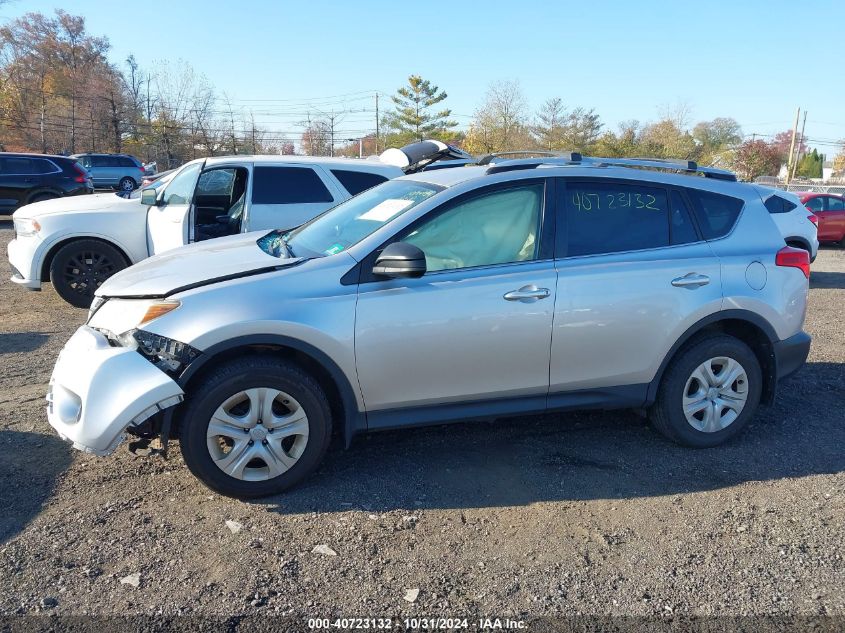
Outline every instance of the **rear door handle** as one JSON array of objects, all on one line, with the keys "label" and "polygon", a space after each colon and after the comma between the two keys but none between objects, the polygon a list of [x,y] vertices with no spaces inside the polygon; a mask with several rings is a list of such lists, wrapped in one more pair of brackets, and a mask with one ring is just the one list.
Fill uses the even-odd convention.
[{"label": "rear door handle", "polygon": [[671,284],[676,287],[684,287],[695,288],[710,284],[710,278],[706,275],[694,273],[689,273],[683,276],[673,279]]},{"label": "rear door handle", "polygon": [[537,301],[550,296],[550,290],[547,288],[539,288],[532,284],[530,284],[504,294],[504,299],[510,301],[518,301],[526,303]]}]

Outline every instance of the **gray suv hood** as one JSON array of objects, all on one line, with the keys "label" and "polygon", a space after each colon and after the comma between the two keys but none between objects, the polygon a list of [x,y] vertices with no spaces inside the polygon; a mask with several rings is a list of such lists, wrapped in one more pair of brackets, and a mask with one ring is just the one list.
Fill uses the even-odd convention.
[{"label": "gray suv hood", "polygon": [[230,279],[269,272],[301,262],[302,258],[293,259],[268,255],[255,242],[267,232],[260,231],[245,234],[208,240],[172,250],[142,261],[110,277],[96,292],[97,296],[148,298],[168,296],[177,292]]}]

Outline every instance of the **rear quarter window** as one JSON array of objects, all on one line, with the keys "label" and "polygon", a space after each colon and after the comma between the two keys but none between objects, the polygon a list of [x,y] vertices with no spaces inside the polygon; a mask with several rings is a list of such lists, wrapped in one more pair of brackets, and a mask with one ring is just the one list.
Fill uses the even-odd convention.
[{"label": "rear quarter window", "polygon": [[252,204],[296,204],[326,202],[333,202],[334,198],[318,175],[309,167],[277,167],[263,166],[254,168],[252,199]]},{"label": "rear quarter window", "polygon": [[389,179],[381,175],[367,172],[359,171],[332,169],[331,172],[338,180],[345,189],[353,196],[384,182]]},{"label": "rear quarter window", "polygon": [[729,196],[696,190],[688,190],[688,194],[692,202],[697,220],[702,233],[705,239],[715,239],[727,235],[733,228],[744,205],[743,200]]},{"label": "rear quarter window", "polygon": [[796,204],[777,195],[771,195],[764,203],[770,213],[786,213],[791,211],[796,208]]}]

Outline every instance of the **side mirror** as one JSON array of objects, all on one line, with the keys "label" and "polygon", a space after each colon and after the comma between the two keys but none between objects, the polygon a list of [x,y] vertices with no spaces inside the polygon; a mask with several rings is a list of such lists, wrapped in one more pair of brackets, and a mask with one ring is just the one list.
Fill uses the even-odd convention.
[{"label": "side mirror", "polygon": [[147,206],[157,206],[158,202],[157,197],[158,193],[156,188],[148,188],[142,190],[141,195],[141,204]]},{"label": "side mirror", "polygon": [[418,278],[424,275],[426,271],[426,261],[424,252],[414,245],[403,242],[394,242],[386,247],[377,258],[373,268],[373,274],[393,278]]}]

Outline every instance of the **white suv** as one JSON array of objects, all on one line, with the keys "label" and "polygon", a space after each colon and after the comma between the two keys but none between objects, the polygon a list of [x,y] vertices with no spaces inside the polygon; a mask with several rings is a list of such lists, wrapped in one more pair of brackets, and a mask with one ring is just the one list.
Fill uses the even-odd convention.
[{"label": "white suv", "polygon": [[764,201],[766,207],[788,246],[800,248],[809,252],[811,262],[815,260],[819,249],[818,232],[818,219],[814,213],[808,211],[796,194],[763,186],[755,185]]},{"label": "white suv", "polygon": [[293,228],[359,193],[389,179],[421,169],[435,161],[469,157],[461,150],[437,141],[425,141],[387,150],[376,160],[294,156],[235,156],[195,159],[179,169],[163,187],[143,189],[139,198],[126,201],[110,194],[47,201],[24,206],[14,214],[15,238],[7,245],[13,283],[38,291],[43,281],[51,281],[59,296],[77,307],[89,307],[97,288],[114,273],[146,258],[186,244],[212,238],[258,230]]}]

